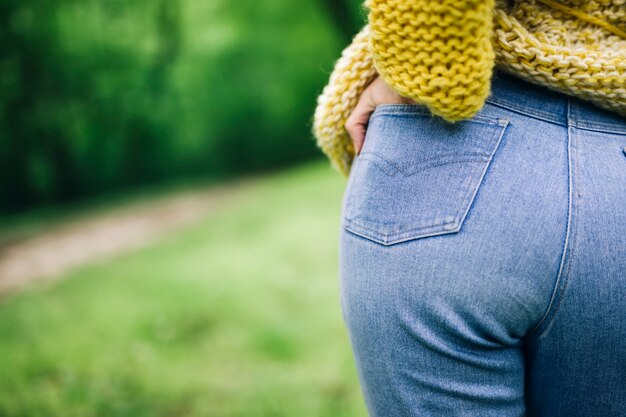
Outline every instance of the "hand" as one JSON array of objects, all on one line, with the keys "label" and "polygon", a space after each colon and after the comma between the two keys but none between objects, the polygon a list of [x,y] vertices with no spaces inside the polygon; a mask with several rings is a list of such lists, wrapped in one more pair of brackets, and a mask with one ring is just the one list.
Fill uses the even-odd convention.
[{"label": "hand", "polygon": [[353,142],[356,154],[360,153],[365,139],[366,131],[370,116],[378,105],[383,104],[414,104],[415,102],[410,99],[401,96],[393,90],[378,76],[362,93],[356,106],[346,122],[345,127]]}]

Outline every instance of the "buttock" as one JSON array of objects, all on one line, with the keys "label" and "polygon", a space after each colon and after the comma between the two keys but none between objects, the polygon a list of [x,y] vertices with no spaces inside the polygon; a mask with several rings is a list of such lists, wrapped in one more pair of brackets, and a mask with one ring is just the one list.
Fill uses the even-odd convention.
[{"label": "buttock", "polygon": [[[624,300],[626,296],[626,191],[626,138],[617,119],[606,119],[600,110],[573,111],[575,105],[566,100],[565,119],[541,117],[541,110],[526,111],[494,96],[474,118],[453,124],[431,115],[424,105],[380,105],[372,115],[361,154],[355,159],[342,202],[340,245],[341,302],[368,405],[373,415],[469,415],[532,416],[589,415],[589,404],[614,416],[616,406],[626,406],[625,394],[616,387],[626,386],[625,352],[621,342],[626,335]],[[591,372],[580,366],[591,366],[585,355],[594,350],[602,353],[601,368]],[[596,403],[583,400],[600,383],[606,392]],[[578,386],[571,395],[559,390],[559,381]],[[590,379],[576,382],[585,369]],[[559,399],[576,406],[565,406],[549,398]],[[560,115],[560,100],[551,115]],[[594,340],[602,340],[603,347],[594,346]],[[391,400],[395,405],[392,413],[388,406]],[[579,343],[582,334],[589,343]],[[599,375],[608,373],[608,383]]]},{"label": "buttock", "polygon": [[525,337],[541,320],[549,306],[562,253],[568,212],[567,128],[532,118],[488,104],[476,118],[451,125],[432,115],[420,105],[380,105],[371,118],[362,152],[355,160],[344,195],[340,241],[341,303],[371,415],[377,416],[426,416],[447,415],[524,416],[524,363],[521,348]]},{"label": "buttock", "polygon": [[342,204],[342,271],[348,285],[352,276],[367,277],[373,291],[391,285],[392,297],[406,298],[412,293],[417,300],[405,299],[409,304],[428,296],[459,303],[477,311],[465,311],[467,315],[480,316],[482,310],[495,321],[489,325],[502,342],[516,344],[541,320],[551,297],[562,253],[568,213],[567,127],[535,119],[487,104],[481,113],[472,119],[452,124],[431,115],[425,107],[418,105],[380,105],[372,116],[362,152],[355,160]]}]

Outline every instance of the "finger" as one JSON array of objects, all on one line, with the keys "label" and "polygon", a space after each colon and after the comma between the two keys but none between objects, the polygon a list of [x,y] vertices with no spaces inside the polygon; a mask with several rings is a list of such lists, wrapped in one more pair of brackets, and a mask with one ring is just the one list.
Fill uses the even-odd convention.
[{"label": "finger", "polygon": [[362,148],[365,139],[367,127],[369,122],[370,117],[375,107],[371,105],[369,99],[363,94],[347,121],[345,127],[353,142],[356,154],[359,154]]}]

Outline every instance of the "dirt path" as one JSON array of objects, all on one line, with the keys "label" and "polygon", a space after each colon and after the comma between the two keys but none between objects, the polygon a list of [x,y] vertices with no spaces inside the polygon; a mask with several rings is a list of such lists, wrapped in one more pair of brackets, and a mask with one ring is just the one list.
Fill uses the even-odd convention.
[{"label": "dirt path", "polygon": [[32,284],[45,282],[60,278],[74,268],[90,263],[104,261],[152,243],[156,240],[193,224],[231,201],[253,182],[241,180],[217,187],[176,193],[168,198],[154,198],[81,218],[57,224],[33,236],[18,239],[0,246],[0,295],[6,295]]}]

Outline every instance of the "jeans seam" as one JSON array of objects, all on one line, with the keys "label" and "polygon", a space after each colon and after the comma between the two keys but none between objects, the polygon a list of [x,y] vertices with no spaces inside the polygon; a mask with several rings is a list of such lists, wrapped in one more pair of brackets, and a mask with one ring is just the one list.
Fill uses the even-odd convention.
[{"label": "jeans seam", "polygon": [[621,129],[614,126],[600,123],[593,122],[577,121],[575,127],[579,129],[593,132],[606,133],[620,135],[626,135],[626,127]]},{"label": "jeans seam", "polygon": [[[429,108],[421,104],[381,104],[376,107],[374,111],[370,116],[370,121],[380,116],[398,117],[400,118],[414,116],[428,117],[433,118],[445,124],[450,124],[450,123],[432,113]],[[479,113],[464,121],[485,124],[495,124],[503,126],[504,122],[499,118]]]},{"label": "jeans seam", "polygon": [[535,111],[531,109],[526,108],[522,108],[513,105],[506,101],[493,97],[486,98],[486,102],[498,107],[520,114],[546,122],[556,124],[561,126],[565,125],[564,121],[559,119],[551,114],[546,114]]},{"label": "jeans seam", "polygon": [[567,285],[572,262],[572,250],[576,241],[576,224],[574,224],[574,215],[577,207],[574,204],[574,196],[576,192],[577,183],[574,178],[574,171],[577,167],[572,150],[573,133],[571,128],[575,127],[570,118],[571,101],[568,99],[567,116],[568,114],[567,139],[568,169],[568,216],[563,248],[559,265],[559,269],[547,308],[539,322],[533,328],[524,338],[525,344],[531,344],[537,341],[541,338],[548,332],[561,305]]}]

